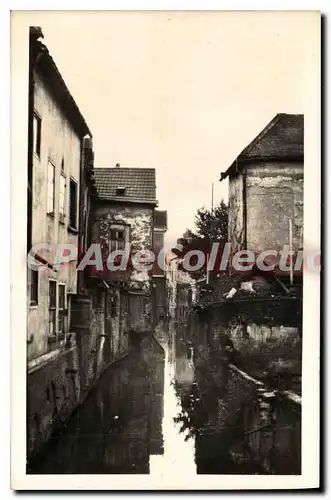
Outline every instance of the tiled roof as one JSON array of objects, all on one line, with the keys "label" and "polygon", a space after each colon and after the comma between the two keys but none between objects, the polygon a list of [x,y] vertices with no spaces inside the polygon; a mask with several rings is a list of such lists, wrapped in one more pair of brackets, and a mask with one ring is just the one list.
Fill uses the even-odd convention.
[{"label": "tiled roof", "polygon": [[[102,167],[94,169],[94,174],[98,197],[104,199],[142,203],[151,203],[156,204],[156,192],[155,169],[149,168]],[[125,191],[120,193],[116,192],[118,188],[125,188]]]},{"label": "tiled roof", "polygon": [[83,136],[88,135],[92,138],[92,134],[84,118],[66,84],[55,62],[49,52],[48,48],[38,39],[45,38],[40,27],[32,26],[30,28],[30,45],[33,56],[38,62],[35,67],[38,74],[42,76],[44,82],[51,90],[55,98],[64,111],[79,134]]},{"label": "tiled roof", "polygon": [[232,174],[236,174],[241,164],[255,161],[282,160],[286,159],[293,160],[303,160],[304,152],[304,115],[300,114],[294,115],[290,114],[280,113],[275,116],[271,121],[239,155],[227,170],[227,171],[221,174],[221,180]]}]

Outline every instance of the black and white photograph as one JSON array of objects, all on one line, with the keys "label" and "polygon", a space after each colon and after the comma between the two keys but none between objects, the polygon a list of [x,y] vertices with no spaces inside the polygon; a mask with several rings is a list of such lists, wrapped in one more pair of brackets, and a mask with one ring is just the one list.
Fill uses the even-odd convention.
[{"label": "black and white photograph", "polygon": [[12,150],[12,181],[17,178],[15,209],[18,256],[13,290],[22,309],[13,318],[13,339],[18,352],[12,359],[13,380],[12,489],[200,490],[272,489],[318,487],[319,453],[320,161],[319,156],[320,12],[314,11],[159,11],[11,11],[11,71],[12,99],[13,141],[18,137],[22,152]]}]

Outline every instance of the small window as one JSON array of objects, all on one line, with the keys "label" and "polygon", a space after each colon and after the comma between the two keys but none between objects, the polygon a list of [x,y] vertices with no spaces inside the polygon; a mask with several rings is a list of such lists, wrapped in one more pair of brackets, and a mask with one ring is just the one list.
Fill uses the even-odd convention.
[{"label": "small window", "polygon": [[76,229],[77,229],[77,183],[73,180],[71,178],[70,183],[70,214],[69,224],[71,228]]},{"label": "small window", "polygon": [[56,285],[57,285],[55,281],[49,281],[49,335],[51,336],[55,336],[56,334]]},{"label": "small window", "polygon": [[50,214],[54,214],[55,210],[55,166],[49,160],[48,165],[48,188],[47,209],[47,213]]},{"label": "small window", "polygon": [[111,251],[116,250],[120,250],[125,248],[126,238],[126,231],[124,226],[114,226],[111,228],[111,232],[110,237],[111,241],[110,248],[111,246]]},{"label": "small window", "polygon": [[33,152],[39,156],[40,158],[41,142],[41,119],[37,114],[33,114]]},{"label": "small window", "polygon": [[65,285],[59,283],[58,288],[58,334],[65,333],[66,330],[65,325],[66,314],[65,299]]},{"label": "small window", "polygon": [[119,196],[125,196],[125,194],[126,188],[124,187],[117,187],[116,190],[116,195]]},{"label": "small window", "polygon": [[38,271],[34,270],[31,270],[31,274],[30,293],[30,305],[37,305],[38,303],[38,289],[39,279],[39,275]]},{"label": "small window", "polygon": [[64,223],[65,217],[65,202],[66,184],[66,180],[65,176],[61,173],[60,180],[60,187],[59,202],[60,208],[59,206],[60,218],[60,222]]}]

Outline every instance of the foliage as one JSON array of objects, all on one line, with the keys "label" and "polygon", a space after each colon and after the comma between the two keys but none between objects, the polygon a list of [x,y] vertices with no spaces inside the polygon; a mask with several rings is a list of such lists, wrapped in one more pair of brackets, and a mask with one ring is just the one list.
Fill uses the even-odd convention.
[{"label": "foliage", "polygon": [[[228,230],[228,205],[222,200],[219,205],[211,210],[209,210],[203,207],[198,210],[195,216],[195,221],[196,231],[194,232],[188,228],[183,235],[177,242],[182,245],[183,249],[179,256],[184,257],[189,251],[196,250],[200,250],[206,255],[210,253],[213,243],[220,243],[220,250],[222,249],[227,240]],[[190,273],[194,279],[200,279],[206,277],[206,265],[200,269]],[[189,262],[194,266],[194,258]]]},{"label": "foliage", "polygon": [[220,242],[222,238],[227,238],[228,232],[228,205],[222,200],[219,205],[211,210],[209,210],[203,207],[198,210],[195,216],[195,220],[196,232],[187,229],[183,236],[186,240],[193,239],[205,239],[210,240],[213,242]]}]

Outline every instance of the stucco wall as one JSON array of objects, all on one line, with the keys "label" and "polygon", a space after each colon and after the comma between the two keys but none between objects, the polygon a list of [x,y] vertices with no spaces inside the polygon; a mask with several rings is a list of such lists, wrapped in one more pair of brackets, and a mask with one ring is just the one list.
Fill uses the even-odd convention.
[{"label": "stucco wall", "polygon": [[[247,248],[253,251],[260,251],[268,249],[274,249],[278,250],[289,244],[289,217],[292,221],[293,239],[292,243],[294,251],[302,248],[303,242],[303,163],[299,162],[258,162],[247,165],[246,189],[247,215]],[[244,223],[243,219],[244,207],[243,174],[231,177],[229,183],[229,200],[230,204],[229,221],[229,241],[235,244],[244,244]]]},{"label": "stucco wall", "polygon": [[[77,183],[77,199],[79,191],[79,180],[81,148],[80,138],[79,138],[45,86],[42,80],[37,75],[35,89],[35,110],[41,118],[41,144],[40,157],[33,153],[33,196],[32,219],[32,245],[43,243],[69,243],[77,245],[77,234],[68,231],[69,195],[69,178],[73,178]],[[39,280],[39,298],[38,305],[30,307],[30,300],[28,296],[28,360],[32,359],[48,351],[48,344],[47,340],[49,315],[48,309],[49,305],[49,287],[48,283],[50,278],[55,279],[66,285],[66,293],[76,293],[76,262],[72,262],[62,267],[58,273],[48,269],[40,273]],[[55,167],[55,212],[54,217],[47,215],[47,184],[48,162],[49,158],[53,163]],[[62,160],[64,161],[64,172],[66,177],[65,216],[64,224],[59,222],[59,200],[60,180]],[[40,254],[47,258],[46,254],[41,250]]]},{"label": "stucco wall", "polygon": [[284,245],[289,244],[289,217],[292,221],[293,239],[292,243],[294,251],[302,248],[303,238],[303,163],[295,163],[270,163],[250,165],[247,170],[247,247],[252,250],[281,249]]}]

